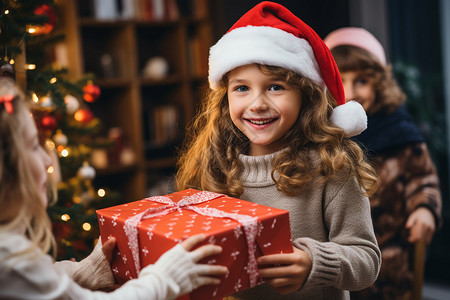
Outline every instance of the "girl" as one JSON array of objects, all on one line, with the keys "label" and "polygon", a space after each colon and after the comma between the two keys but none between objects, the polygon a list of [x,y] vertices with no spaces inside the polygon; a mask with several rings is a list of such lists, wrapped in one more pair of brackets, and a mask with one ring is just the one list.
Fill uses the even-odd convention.
[{"label": "girl", "polygon": [[49,155],[39,144],[37,128],[21,94],[11,80],[2,78],[0,82],[0,257],[0,299],[171,299],[189,292],[199,286],[220,283],[213,275],[225,275],[226,267],[195,264],[201,259],[210,255],[220,253],[221,248],[213,245],[206,245],[190,252],[187,252],[204,239],[204,236],[195,236],[186,240],[167,252],[154,264],[142,269],[138,279],[132,280],[111,293],[93,292],[88,289],[102,289],[114,283],[109,263],[115,243],[114,238],[107,241],[102,249],[99,242],[91,255],[79,263],[67,261],[53,264],[51,257],[45,253],[55,246],[49,218],[46,214],[47,201],[47,170],[51,161]]},{"label": "girl", "polygon": [[314,31],[281,5],[263,1],[245,14],[210,50],[209,65],[210,91],[191,129],[189,138],[179,161],[177,180],[178,189],[194,188],[224,193],[249,201],[290,211],[292,239],[295,247],[293,253],[263,256],[258,259],[260,276],[266,283],[233,295],[236,299],[348,299],[348,290],[364,289],[375,281],[380,265],[380,256],[370,218],[370,207],[366,194],[371,194],[376,186],[376,176],[357,145],[345,136],[359,133],[367,125],[363,107],[354,102],[344,104],[343,90],[337,68],[327,47]]},{"label": "girl", "polygon": [[404,108],[405,96],[393,78],[391,68],[387,65],[384,50],[378,40],[364,28],[350,28],[336,29],[325,38],[325,43],[329,46],[341,73],[346,97],[360,102],[368,114],[369,129],[355,138],[373,157],[379,176],[379,188],[370,200],[375,231],[382,254],[383,265],[376,283],[370,288],[352,295],[356,299],[406,299],[412,288],[412,268],[410,254],[411,243],[421,241],[429,245],[436,229],[441,222],[441,211],[442,203],[438,177],[423,137]]}]

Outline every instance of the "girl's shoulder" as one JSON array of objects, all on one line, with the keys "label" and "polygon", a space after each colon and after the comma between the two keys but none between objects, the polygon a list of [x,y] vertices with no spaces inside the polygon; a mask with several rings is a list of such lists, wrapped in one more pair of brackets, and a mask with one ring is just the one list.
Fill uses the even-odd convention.
[{"label": "girl's shoulder", "polygon": [[0,251],[3,252],[10,252],[11,255],[15,252],[19,252],[24,250],[30,247],[31,246],[31,242],[26,237],[23,233],[16,231],[0,231]]},{"label": "girl's shoulder", "polygon": [[22,233],[7,231],[9,232],[0,232],[0,265],[5,266],[10,265],[10,266],[24,263],[28,260],[32,260],[40,258],[45,255],[39,248],[32,244],[30,240]]}]

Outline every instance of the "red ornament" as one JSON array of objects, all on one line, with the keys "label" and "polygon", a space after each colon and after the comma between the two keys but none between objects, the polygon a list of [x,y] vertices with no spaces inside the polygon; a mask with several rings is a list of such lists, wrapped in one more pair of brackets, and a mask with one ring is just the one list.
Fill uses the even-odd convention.
[{"label": "red ornament", "polygon": [[83,87],[84,94],[83,97],[85,101],[91,103],[96,101],[100,95],[100,88],[97,86],[91,83],[88,83],[87,85]]},{"label": "red ornament", "polygon": [[86,109],[79,109],[74,115],[75,120],[84,124],[86,124],[92,121],[93,117],[94,117],[92,112],[90,110]]},{"label": "red ornament", "polygon": [[48,5],[45,4],[38,7],[34,10],[34,14],[39,16],[44,15],[48,17],[49,21],[43,25],[35,26],[29,27],[35,30],[34,31],[29,33],[33,34],[31,35],[49,34],[53,29],[55,25],[56,21],[56,15],[52,8]]},{"label": "red ornament", "polygon": [[54,116],[48,115],[44,116],[43,116],[41,121],[42,127],[44,130],[48,130],[51,131],[57,128],[57,122]]}]

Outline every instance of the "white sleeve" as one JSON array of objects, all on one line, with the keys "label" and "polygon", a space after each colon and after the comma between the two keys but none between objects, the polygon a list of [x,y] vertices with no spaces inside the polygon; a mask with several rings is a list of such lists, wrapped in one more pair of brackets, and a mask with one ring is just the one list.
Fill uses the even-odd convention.
[{"label": "white sleeve", "polygon": [[[30,244],[24,236],[14,241],[12,239],[0,241],[0,299],[25,299],[29,300],[42,299],[118,299],[145,299],[160,300],[173,299],[183,294],[188,293],[200,285],[202,281],[202,273],[208,266],[195,264],[189,252],[185,251],[179,244],[167,252],[153,265],[148,266],[141,271],[138,279],[131,280],[112,292],[108,293],[86,289],[77,284],[68,274],[59,267],[55,266],[50,256],[44,254],[37,249],[35,253],[40,259],[27,259],[22,257],[14,259],[5,258],[17,251],[17,242],[24,244]],[[1,246],[7,244],[6,248]]]}]

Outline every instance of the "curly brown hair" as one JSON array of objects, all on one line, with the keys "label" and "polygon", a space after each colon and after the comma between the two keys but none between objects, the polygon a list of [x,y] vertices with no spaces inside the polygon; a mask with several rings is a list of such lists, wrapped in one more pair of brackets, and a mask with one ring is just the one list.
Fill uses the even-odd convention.
[{"label": "curly brown hair", "polygon": [[352,71],[361,72],[370,79],[375,91],[375,101],[372,106],[368,109],[367,114],[373,114],[382,110],[390,114],[406,101],[406,96],[402,91],[392,74],[392,67],[389,65],[383,66],[375,56],[369,52],[358,47],[347,45],[342,45],[334,48],[331,51],[340,72],[347,72]]},{"label": "curly brown hair", "polygon": [[[324,181],[335,175],[337,170],[344,169],[356,176],[364,192],[369,195],[376,190],[376,174],[358,146],[344,135],[344,131],[331,123],[330,118],[334,108],[337,104],[332,96],[324,93],[320,86],[311,80],[292,71],[277,67],[259,65],[262,71],[275,75],[301,91],[302,105],[299,115],[295,124],[284,136],[285,151],[281,151],[277,154],[272,163],[272,176],[278,189],[287,195],[296,195],[306,188],[307,184],[319,177]],[[243,168],[238,156],[249,152],[249,140],[233,123],[229,113],[227,93],[227,75],[225,75],[218,89],[210,91],[201,104],[199,112],[187,130],[188,134],[182,149],[178,163],[177,182],[177,189],[193,188],[223,193],[233,196],[238,197],[243,193],[243,185],[239,179]],[[313,163],[312,153],[318,153],[321,163]]]}]

